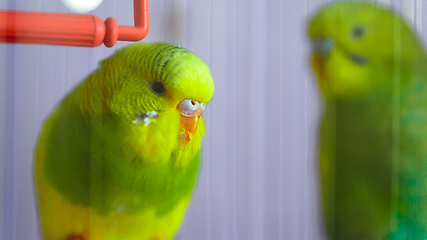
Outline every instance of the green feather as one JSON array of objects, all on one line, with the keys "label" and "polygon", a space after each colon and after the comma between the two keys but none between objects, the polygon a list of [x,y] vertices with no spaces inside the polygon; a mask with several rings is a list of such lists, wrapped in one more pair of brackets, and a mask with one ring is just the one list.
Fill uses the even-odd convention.
[{"label": "green feather", "polygon": [[[206,103],[211,99],[214,90],[213,83],[208,67],[201,59],[182,47],[170,44],[160,43],[146,44],[138,43],[117,51],[113,56],[101,62],[101,66],[67,96],[45,122],[37,148],[36,159],[36,181],[38,185],[38,193],[41,199],[46,187],[51,188],[72,205],[87,207],[94,210],[99,216],[108,216],[113,213],[125,211],[131,220],[134,214],[140,220],[142,213],[153,210],[159,218],[165,216],[174,211],[181,212],[174,207],[187,201],[192,194],[197,181],[200,163],[200,143],[204,130],[204,121],[200,118],[198,128],[192,140],[185,147],[181,148],[178,136],[181,116],[176,106],[183,100],[190,99]],[[155,111],[159,116],[147,124],[137,122],[138,115]],[[160,82],[164,86],[165,92],[161,97],[150,88],[150,81]],[[142,234],[156,236],[160,233],[155,229],[144,229]],[[48,236],[58,230],[52,229],[43,229]],[[171,226],[164,232],[167,237],[176,226]],[[134,228],[127,237],[133,239]],[[143,221],[151,222],[155,223],[156,219],[147,219]],[[174,221],[183,217],[170,216]],[[53,219],[58,216],[50,216],[43,219]]]},{"label": "green feather", "polygon": [[[427,238],[427,92],[426,84],[427,76],[427,57],[421,44],[409,26],[400,16],[385,8],[370,2],[346,1],[328,5],[315,14],[309,26],[309,34],[314,43],[319,43],[319,39],[332,39],[334,46],[325,48],[316,46],[312,61],[313,67],[317,75],[324,102],[320,132],[320,171],[322,210],[326,225],[327,233],[330,239],[389,239],[398,240]],[[368,61],[356,61],[354,55],[362,56]],[[356,39],[354,32],[359,27]]]}]

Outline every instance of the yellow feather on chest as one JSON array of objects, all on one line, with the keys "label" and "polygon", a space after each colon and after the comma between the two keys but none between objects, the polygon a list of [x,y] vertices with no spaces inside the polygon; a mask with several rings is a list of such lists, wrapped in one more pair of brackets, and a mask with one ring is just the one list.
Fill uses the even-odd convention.
[{"label": "yellow feather on chest", "polygon": [[46,181],[40,180],[43,175],[43,162],[38,160],[36,177],[39,179],[38,184],[39,211],[45,213],[40,216],[40,221],[43,226],[44,232],[44,238],[47,240],[64,240],[73,235],[81,237],[86,240],[124,240],[171,239],[178,228],[188,204],[190,197],[185,198],[175,206],[173,210],[164,215],[160,216],[156,215],[155,209],[149,209],[133,214],[129,214],[119,209],[104,216],[98,215],[93,209],[79,205],[74,205],[65,199],[56,191],[50,187]]},{"label": "yellow feather on chest", "polygon": [[[164,214],[158,216],[157,209],[149,208],[138,212],[128,213],[119,207],[115,210],[105,215],[100,215],[91,208],[76,204],[70,202],[48,184],[45,178],[44,163],[45,137],[42,133],[39,143],[39,149],[36,153],[36,157],[34,173],[37,180],[37,196],[40,215],[40,222],[43,227],[43,235],[46,240],[66,240],[71,236],[78,236],[86,240],[126,240],[171,239],[177,231],[191,197],[191,194],[183,198],[171,210]],[[167,131],[163,134],[151,132],[150,125],[166,130],[170,128],[176,129],[178,122],[173,121],[170,115],[177,114],[174,112],[166,113],[170,118],[159,118],[154,122],[144,127],[135,124],[134,132],[143,131],[143,133],[133,135],[129,134],[128,142],[135,142],[135,144],[126,144],[132,148],[127,151],[138,151],[138,146],[149,145],[148,152],[140,149],[140,157],[149,157],[152,163],[165,161],[169,158],[160,154],[170,147],[177,147],[176,133],[173,140],[167,137]],[[189,160],[200,148],[201,139],[205,129],[203,119],[200,119],[199,128],[194,138],[183,150],[179,151],[175,164],[182,165],[187,165]]]}]

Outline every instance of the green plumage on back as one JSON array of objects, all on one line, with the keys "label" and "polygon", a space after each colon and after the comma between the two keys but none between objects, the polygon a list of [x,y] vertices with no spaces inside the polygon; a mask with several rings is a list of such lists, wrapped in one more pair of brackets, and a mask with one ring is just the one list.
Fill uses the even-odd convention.
[{"label": "green plumage on back", "polygon": [[[72,236],[78,236],[84,240],[103,239],[170,239],[176,231],[196,183],[200,161],[200,143],[204,129],[204,123],[200,116],[207,102],[211,99],[213,92],[213,82],[208,68],[204,62],[187,50],[178,46],[164,43],[145,44],[139,43],[117,51],[113,56],[101,62],[101,66],[67,96],[47,120],[42,130],[36,152],[35,170],[39,208],[45,239],[65,239]],[[65,208],[69,209],[70,215],[63,214]]]},{"label": "green plumage on back", "polygon": [[312,66],[317,76],[324,103],[320,133],[320,167],[322,207],[328,236],[332,239],[371,239],[418,240],[427,239],[427,61],[425,51],[417,37],[409,26],[400,16],[385,8],[371,2],[345,1],[328,5],[316,13],[310,22],[309,31],[314,47]]}]

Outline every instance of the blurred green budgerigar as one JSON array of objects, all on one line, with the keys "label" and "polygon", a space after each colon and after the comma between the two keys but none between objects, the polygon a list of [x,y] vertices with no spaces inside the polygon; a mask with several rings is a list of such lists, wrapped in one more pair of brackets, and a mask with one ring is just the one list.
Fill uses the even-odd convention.
[{"label": "blurred green budgerigar", "polygon": [[205,127],[201,114],[214,93],[214,85],[208,66],[198,57],[189,51],[176,45],[161,43],[137,43],[122,49],[100,63],[100,67],[68,94],[45,122],[36,147],[34,167],[37,195],[42,230],[45,240],[122,240],[171,239],[177,231],[196,185],[199,170],[201,141]]},{"label": "blurred green budgerigar", "polygon": [[341,1],[323,7],[314,15],[309,24],[309,35],[313,44],[312,67],[318,79],[318,85],[322,95],[323,107],[320,130],[320,146],[319,157],[321,200],[322,211],[329,239],[344,240],[381,239],[404,240],[416,240],[427,239],[427,59],[425,49],[412,28],[404,18],[387,8],[371,1]]}]

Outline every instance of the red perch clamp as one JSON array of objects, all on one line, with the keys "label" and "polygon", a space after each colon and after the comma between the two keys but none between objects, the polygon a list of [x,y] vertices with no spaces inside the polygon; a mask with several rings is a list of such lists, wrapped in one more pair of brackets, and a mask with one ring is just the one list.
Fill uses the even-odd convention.
[{"label": "red perch clamp", "polygon": [[106,19],[105,24],[100,17],[91,15],[50,13],[18,11],[0,11],[0,42],[25,43],[78,46],[93,47],[98,46],[104,42],[105,46],[110,47],[114,46],[117,40],[124,41],[139,41],[147,36],[149,29],[149,17],[148,0],[134,0],[134,22],[135,26],[120,26],[114,18],[110,17]]}]

